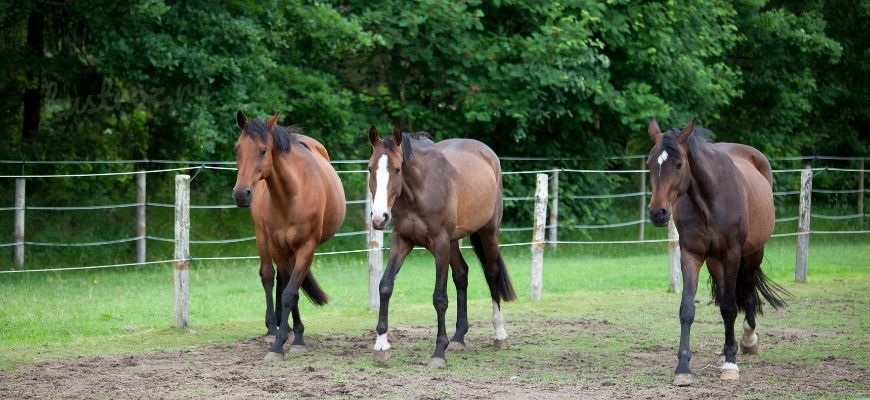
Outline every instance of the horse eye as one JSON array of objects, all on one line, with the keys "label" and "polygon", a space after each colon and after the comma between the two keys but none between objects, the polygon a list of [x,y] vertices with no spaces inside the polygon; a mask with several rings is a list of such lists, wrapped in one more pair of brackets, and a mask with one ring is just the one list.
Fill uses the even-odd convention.
[{"label": "horse eye", "polygon": [[676,162],[676,168],[677,170],[681,169],[682,165],[681,161],[680,163],[679,161],[677,164]]},{"label": "horse eye", "polygon": [[260,156],[264,156],[266,152],[266,149],[265,148],[261,148],[259,154]]},{"label": "horse eye", "polygon": [[400,171],[399,167],[398,169],[397,167],[394,171],[395,174],[398,174]]}]

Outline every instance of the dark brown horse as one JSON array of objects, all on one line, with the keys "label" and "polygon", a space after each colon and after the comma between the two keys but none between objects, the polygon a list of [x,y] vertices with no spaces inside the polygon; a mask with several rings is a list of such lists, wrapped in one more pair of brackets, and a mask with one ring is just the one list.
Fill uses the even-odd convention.
[{"label": "dark brown horse", "polygon": [[[283,346],[290,332],[287,314],[292,313],[294,338],[291,347],[291,351],[304,351],[303,327],[298,308],[299,288],[317,305],[327,304],[328,298],[309,271],[317,246],[329,239],[337,232],[345,217],[345,196],[341,182],[329,161],[328,153],[320,143],[291,129],[276,125],[278,114],[265,121],[258,119],[249,120],[240,110],[237,114],[237,122],[242,132],[235,145],[238,172],[233,197],[239,207],[251,207],[259,256],[261,261],[260,274],[266,297],[266,317],[267,335],[277,335],[265,360],[279,360],[284,358]],[[273,261],[278,269],[278,289],[275,294],[278,309],[273,311],[271,296],[275,274]]]},{"label": "dark brown horse", "polygon": [[755,312],[762,313],[762,305],[758,298],[760,293],[775,309],[785,305],[779,294],[784,289],[767,280],[761,269],[765,244],[773,232],[775,221],[772,191],[772,172],[766,157],[754,148],[740,144],[722,143],[711,144],[696,128],[692,119],[683,130],[672,129],[662,134],[654,117],[649,119],[648,132],[654,144],[648,162],[653,192],[649,208],[650,220],[657,226],[665,226],[672,215],[679,234],[682,272],[684,284],[680,309],[681,335],[674,385],[691,385],[689,336],[695,312],[695,298],[700,267],[705,261],[711,278],[713,296],[719,306],[725,329],[724,361],[719,379],[728,380],[738,379],[739,372],[736,362],[737,345],[734,334],[734,323],[738,311],[745,311],[744,332],[739,346],[744,353],[756,353],[758,348],[758,338],[755,332]]},{"label": "dark brown horse", "polygon": [[445,322],[445,314],[448,306],[447,291],[448,264],[451,268],[457,292],[457,314],[456,331],[449,344],[451,350],[464,349],[464,337],[468,329],[466,296],[468,267],[460,252],[458,240],[469,235],[475,252],[482,265],[492,298],[496,348],[507,348],[507,335],[501,310],[501,300],[509,301],[516,298],[498,246],[498,231],[503,209],[501,167],[496,154],[483,143],[468,139],[450,139],[435,143],[423,134],[404,134],[398,126],[394,128],[391,137],[381,140],[376,127],[372,125],[368,136],[374,150],[368,165],[370,173],[369,187],[373,195],[372,224],[375,229],[384,229],[390,221],[394,221],[389,261],[380,284],[380,310],[374,354],[376,361],[387,361],[391,346],[387,339],[389,303],[395,279],[405,258],[415,245],[425,247],[435,258],[436,276],[433,303],[437,314],[438,328],[435,350],[429,363],[430,367],[446,367],[445,352],[448,346]]}]

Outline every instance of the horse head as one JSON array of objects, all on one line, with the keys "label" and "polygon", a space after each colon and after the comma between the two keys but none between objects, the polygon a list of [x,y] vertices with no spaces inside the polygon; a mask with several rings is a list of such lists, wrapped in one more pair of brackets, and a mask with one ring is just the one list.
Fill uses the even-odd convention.
[{"label": "horse head", "polygon": [[369,187],[373,199],[371,215],[373,228],[380,230],[385,229],[390,220],[392,206],[400,195],[403,187],[402,165],[404,159],[403,134],[400,126],[396,125],[393,130],[391,137],[381,140],[376,126],[372,125],[369,131],[369,140],[373,147],[373,152],[368,164],[369,178]]},{"label": "horse head", "polygon": [[694,118],[681,130],[671,129],[664,133],[660,131],[657,121],[651,117],[648,124],[648,132],[654,145],[647,160],[652,188],[652,195],[648,210],[651,222],[656,226],[665,226],[670,220],[673,206],[677,198],[688,190],[691,180],[690,166],[688,162],[686,142],[694,131]]},{"label": "horse head", "polygon": [[271,132],[278,120],[278,113],[264,121],[257,118],[250,120],[239,110],[237,116],[237,124],[242,131],[234,147],[236,155],[237,173],[237,179],[232,194],[238,207],[249,207],[252,200],[254,184],[258,181],[267,178],[272,170],[272,154],[270,150],[274,141]]}]

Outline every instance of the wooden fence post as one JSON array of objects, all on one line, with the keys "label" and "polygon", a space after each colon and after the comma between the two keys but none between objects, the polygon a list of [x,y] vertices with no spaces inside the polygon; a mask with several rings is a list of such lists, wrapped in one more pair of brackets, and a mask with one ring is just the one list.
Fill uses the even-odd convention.
[{"label": "wooden fence post", "polygon": [[[639,186],[639,220],[642,221],[639,225],[638,236],[638,240],[644,240],[645,234],[645,223],[647,218],[646,191],[646,172],[639,173]],[[646,170],[646,164],[643,158],[641,160],[640,170]]]},{"label": "wooden fence post", "polygon": [[175,181],[175,192],[176,196],[175,209],[175,257],[174,280],[174,309],[173,326],[177,328],[188,328],[189,290],[189,265],[190,261],[189,244],[190,216],[189,210],[190,200],[190,175],[177,175]]},{"label": "wooden fence post", "polygon": [[861,158],[859,165],[860,172],[859,173],[858,198],[857,199],[857,212],[862,215],[862,219],[863,221],[864,207],[864,176],[865,160]]},{"label": "wooden fence post", "polygon": [[559,192],[559,170],[555,170],[553,174],[553,178],[549,218],[549,246],[554,249],[557,248],[558,234],[558,214]]},{"label": "wooden fence post", "polygon": [[535,203],[534,226],[533,242],[531,246],[532,259],[531,270],[531,290],[532,300],[541,300],[543,268],[543,262],[545,233],[548,177],[546,174],[537,174],[537,180],[535,196]]},{"label": "wooden fence post", "polygon": [[[364,193],[366,193],[365,214],[366,246],[368,250],[369,284],[369,292],[368,309],[371,311],[378,311],[380,304],[380,299],[379,284],[383,274],[383,239],[384,233],[380,230],[376,230],[372,228],[371,210],[372,206],[372,195],[367,185]],[[366,184],[369,181],[370,174],[367,170],[366,175]]]},{"label": "wooden fence post", "polygon": [[14,204],[15,208],[14,219],[14,239],[15,243],[14,254],[14,263],[19,268],[23,268],[24,262],[25,238],[25,179],[18,177],[15,181],[15,197]]},{"label": "wooden fence post", "polygon": [[137,206],[136,210],[137,228],[136,232],[139,239],[137,240],[136,253],[137,254],[136,261],[138,263],[142,263],[146,262],[146,216],[146,175],[145,171],[138,171],[136,175],[136,200]]},{"label": "wooden fence post", "polygon": [[796,282],[806,282],[807,276],[808,252],[811,214],[812,176],[812,170],[808,167],[801,172],[799,219],[796,256],[795,277]]},{"label": "wooden fence post", "polygon": [[668,291],[677,294],[681,293],[682,287],[681,254],[679,243],[679,234],[672,217],[668,224],[668,240],[669,280],[669,287]]}]

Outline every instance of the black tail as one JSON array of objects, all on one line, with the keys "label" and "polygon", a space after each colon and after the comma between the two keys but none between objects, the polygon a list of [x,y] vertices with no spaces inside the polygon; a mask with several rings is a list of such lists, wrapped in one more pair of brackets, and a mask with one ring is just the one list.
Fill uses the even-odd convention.
[{"label": "black tail", "polygon": [[[761,296],[775,309],[785,308],[786,304],[782,297],[783,295],[790,296],[790,294],[786,289],[772,281],[763,273],[760,264],[754,271],[755,276],[751,283],[746,279],[747,269],[745,262],[745,258],[741,258],[741,263],[738,271],[737,284],[735,290],[735,298],[738,310],[745,313],[746,309],[745,298],[750,291],[754,291],[755,297],[755,313],[763,315]],[[711,293],[718,306],[719,303],[717,296],[717,286],[715,280],[711,279]]]},{"label": "black tail", "polygon": [[[496,267],[497,265],[497,287],[500,298],[505,301],[512,301],[516,299],[516,295],[512,286],[506,266],[499,251],[497,258]],[[485,256],[481,237],[478,233],[474,233],[469,236],[474,251],[481,264],[485,269]]]},{"label": "black tail", "polygon": [[311,272],[309,272],[306,277],[303,281],[301,285],[303,291],[310,301],[316,305],[320,306],[324,305],[328,303],[329,299],[328,295],[320,288],[317,282],[313,276]]}]

